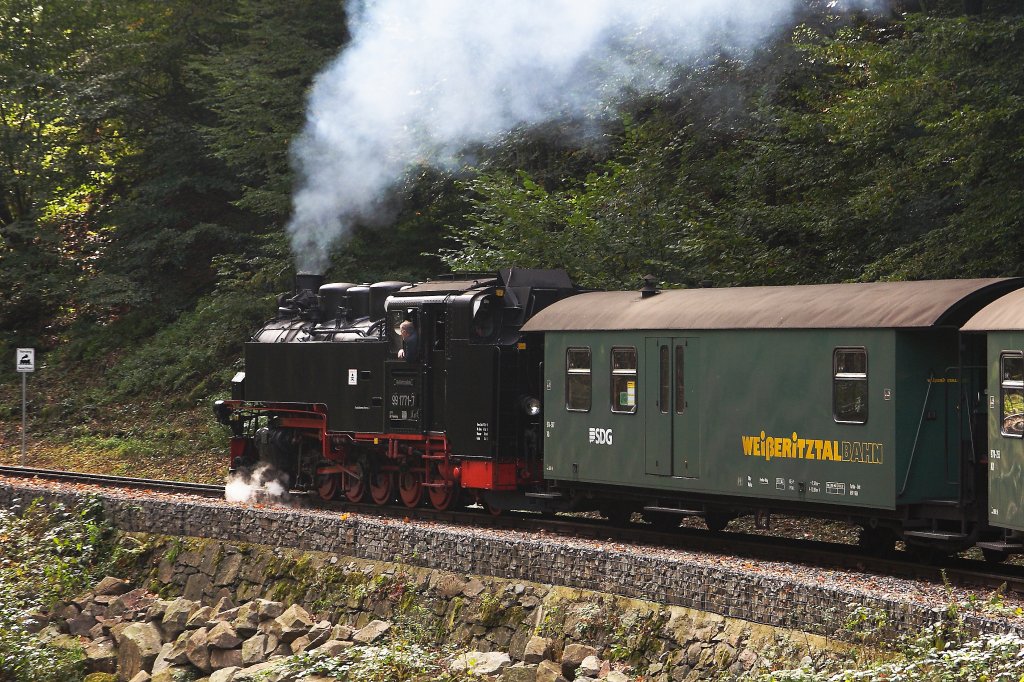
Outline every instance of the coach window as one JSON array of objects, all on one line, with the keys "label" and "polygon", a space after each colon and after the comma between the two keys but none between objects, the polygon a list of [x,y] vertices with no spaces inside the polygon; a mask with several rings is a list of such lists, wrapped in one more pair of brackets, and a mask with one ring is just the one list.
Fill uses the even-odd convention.
[{"label": "coach window", "polygon": [[568,348],[566,358],[566,410],[588,412],[591,408],[592,396],[591,352],[590,348]]},{"label": "coach window", "polygon": [[1017,437],[1024,435],[1024,354],[1017,352],[1013,353],[1002,353],[1000,357],[1001,413],[1000,417],[1001,433],[1006,436]]},{"label": "coach window", "polygon": [[626,348],[613,348],[611,352],[611,411],[618,413],[636,413],[637,381],[637,353],[634,347]]},{"label": "coach window", "polygon": [[835,421],[841,423],[866,423],[868,416],[868,392],[867,351],[862,348],[836,348],[834,352],[833,407]]}]

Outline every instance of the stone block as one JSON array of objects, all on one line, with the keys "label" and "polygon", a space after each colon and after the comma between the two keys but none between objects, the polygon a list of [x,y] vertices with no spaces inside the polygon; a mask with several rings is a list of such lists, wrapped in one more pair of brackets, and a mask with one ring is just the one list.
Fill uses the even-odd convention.
[{"label": "stone block", "polygon": [[358,631],[354,633],[352,639],[356,642],[362,644],[369,644],[375,642],[383,636],[391,626],[390,622],[378,620],[373,620]]},{"label": "stone block", "polygon": [[242,605],[238,608],[237,615],[231,622],[237,634],[241,637],[250,637],[255,634],[259,626],[259,615],[257,606],[250,602]]},{"label": "stone block", "polygon": [[164,669],[150,677],[150,682],[193,682],[195,679],[194,670],[189,666],[173,666]]},{"label": "stone block", "polygon": [[528,640],[523,653],[522,660],[526,663],[531,664],[535,664],[547,659],[551,658],[553,647],[553,641],[549,638],[534,635]]},{"label": "stone block", "polygon": [[208,633],[207,628],[199,628],[193,632],[188,638],[186,645],[186,652],[189,662],[203,672],[207,673],[211,672],[210,659],[210,651],[207,637]]},{"label": "stone block", "polygon": [[201,606],[190,615],[186,623],[186,629],[197,629],[201,627],[208,627],[213,613],[212,607],[206,606]]},{"label": "stone block", "polygon": [[230,596],[225,596],[218,599],[212,608],[213,616],[218,617],[222,614],[235,608],[235,605]]},{"label": "stone block", "polygon": [[563,675],[569,679],[573,679],[577,670],[585,658],[597,655],[597,651],[594,647],[576,643],[572,643],[565,646],[562,653],[561,662],[562,671]]},{"label": "stone block", "polygon": [[198,601],[202,599],[208,588],[212,587],[211,577],[204,573],[198,572],[191,575],[186,582],[182,595],[184,598]]},{"label": "stone block", "polygon": [[457,656],[450,666],[451,670],[458,672],[464,671],[470,675],[480,677],[494,675],[511,665],[511,660],[507,653],[499,652],[490,652],[470,651]]},{"label": "stone block", "polygon": [[280,626],[280,633],[281,639],[285,642],[290,642],[303,635],[307,634],[313,625],[312,617],[308,612],[298,604],[294,604],[286,609],[283,613],[273,620]]},{"label": "stone block", "polygon": [[92,672],[99,672],[111,674],[115,673],[117,669],[117,652],[113,641],[108,638],[96,639],[88,645],[85,650],[85,661],[86,669]]},{"label": "stone block", "polygon": [[259,616],[261,620],[272,619],[278,618],[284,614],[285,608],[282,602],[263,599],[257,599],[255,602]]},{"label": "stone block", "polygon": [[68,633],[74,636],[86,636],[90,634],[91,629],[97,625],[98,623],[97,617],[83,613],[75,617],[66,621],[66,624]]},{"label": "stone block", "polygon": [[128,680],[135,676],[140,670],[150,669],[161,649],[163,644],[160,631],[152,622],[132,623],[128,625],[121,631],[118,643],[118,674],[120,679]]},{"label": "stone block", "polygon": [[293,654],[298,654],[310,647],[310,639],[307,635],[303,635],[292,641],[289,646],[290,649]]},{"label": "stone block", "polygon": [[264,662],[268,656],[267,644],[268,636],[265,634],[256,634],[243,642],[241,647],[242,665],[249,666]]},{"label": "stone block", "polygon": [[233,680],[237,674],[242,668],[240,667],[229,667],[214,671],[209,678],[209,682],[233,682]]},{"label": "stone block", "polygon": [[602,667],[602,661],[595,655],[591,655],[584,658],[577,670],[577,676],[596,677],[599,675]]},{"label": "stone block", "polygon": [[221,649],[232,649],[237,647],[241,644],[243,640],[237,633],[230,623],[219,621],[208,632],[208,642],[210,646]]},{"label": "stone block", "polygon": [[124,594],[131,590],[130,584],[125,580],[116,577],[106,576],[93,588],[93,593],[97,595],[112,595],[116,596]]},{"label": "stone block", "polygon": [[200,607],[195,601],[183,598],[178,598],[168,605],[162,618],[160,628],[163,633],[165,641],[173,641],[179,634],[185,630],[188,619],[191,614]]},{"label": "stone block", "polygon": [[315,649],[315,653],[321,654],[332,657],[338,656],[346,650],[355,646],[354,642],[334,639],[331,639]]},{"label": "stone block", "polygon": [[210,666],[213,670],[217,670],[225,668],[238,667],[242,667],[242,653],[240,649],[218,649],[214,648],[209,650],[209,658]]},{"label": "stone block", "polygon": [[561,675],[561,666],[557,663],[547,660],[543,660],[537,666],[537,670],[535,678],[536,682],[569,682],[566,678]]},{"label": "stone block", "polygon": [[537,665],[533,664],[528,664],[518,663],[510,667],[504,669],[498,679],[498,682],[535,682],[537,675]]}]

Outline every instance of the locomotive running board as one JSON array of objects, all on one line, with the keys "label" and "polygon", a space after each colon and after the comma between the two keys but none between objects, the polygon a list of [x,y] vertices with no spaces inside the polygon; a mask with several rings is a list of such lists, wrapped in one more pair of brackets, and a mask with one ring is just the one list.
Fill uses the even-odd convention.
[{"label": "locomotive running board", "polygon": [[527,492],[523,495],[529,498],[552,499],[559,499],[563,497],[563,494],[560,492]]},{"label": "locomotive running board", "polygon": [[643,506],[643,511],[657,512],[674,514],[682,516],[705,516],[705,511],[658,506]]}]

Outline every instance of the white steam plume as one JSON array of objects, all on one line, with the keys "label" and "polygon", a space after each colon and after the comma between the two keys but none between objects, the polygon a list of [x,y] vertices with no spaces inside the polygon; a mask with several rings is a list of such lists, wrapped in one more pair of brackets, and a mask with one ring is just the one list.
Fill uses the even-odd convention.
[{"label": "white steam plume", "polygon": [[[560,118],[593,119],[626,91],[655,92],[667,85],[672,68],[705,53],[712,45],[742,51],[760,44],[789,23],[804,0],[395,0],[349,1],[351,43],[316,79],[310,95],[305,129],[292,148],[300,179],[289,229],[299,271],[323,272],[330,247],[356,218],[371,216],[384,195],[415,162],[450,168],[457,165],[457,154],[469,145],[489,142],[514,128]],[[874,0],[847,0],[828,4],[867,5]]]},{"label": "white steam plume", "polygon": [[287,476],[283,474],[267,463],[261,463],[253,470],[240,470],[231,475],[225,486],[225,500],[232,502],[263,502],[284,501],[288,500]]}]

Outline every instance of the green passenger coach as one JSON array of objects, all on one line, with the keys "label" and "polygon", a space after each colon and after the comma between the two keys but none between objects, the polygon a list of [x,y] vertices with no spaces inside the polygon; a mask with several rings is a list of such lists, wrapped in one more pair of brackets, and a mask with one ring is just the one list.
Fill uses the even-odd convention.
[{"label": "green passenger coach", "polygon": [[1024,290],[1017,290],[988,305],[963,326],[965,334],[978,332],[987,339],[987,370],[988,494],[987,512],[990,525],[1005,529],[1004,538],[981,545],[992,551],[1020,550],[1024,528],[1024,492],[1021,487],[1024,476]]},{"label": "green passenger coach", "polygon": [[[710,528],[719,528],[738,513],[754,513],[764,522],[773,510],[851,519],[865,528],[865,542],[905,541],[956,550],[976,543],[985,513],[986,416],[986,353],[984,336],[961,336],[959,328],[985,305],[1024,283],[1016,278],[769,287],[585,293],[557,302],[530,319],[523,331],[544,333],[544,476],[554,493],[587,497],[595,508],[618,519],[637,511],[653,522],[675,525],[682,515],[703,515]],[[1024,405],[1024,335],[1019,329],[1001,360],[1013,377],[1001,395],[989,385],[988,395]],[[1012,442],[1014,481],[1020,481],[1022,456],[1019,421]],[[1024,524],[1024,510],[1013,506],[1014,524]]]}]

